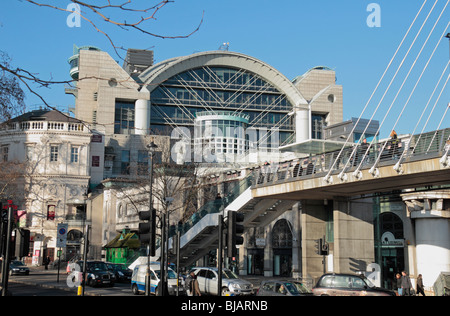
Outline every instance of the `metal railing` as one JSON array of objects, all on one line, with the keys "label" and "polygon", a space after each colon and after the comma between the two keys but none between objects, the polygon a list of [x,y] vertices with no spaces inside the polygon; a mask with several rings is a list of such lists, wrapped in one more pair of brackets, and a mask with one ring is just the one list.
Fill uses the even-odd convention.
[{"label": "metal railing", "polygon": [[353,170],[358,171],[362,169],[372,169],[382,165],[397,165],[402,163],[406,159],[413,159],[417,160],[440,156],[445,154],[449,145],[450,135],[450,128],[449,128],[395,140],[391,139],[373,144],[355,144],[351,147],[336,151],[321,154],[304,158],[274,164],[261,166],[255,178],[254,187],[270,185],[279,182],[288,181],[292,181],[299,178],[308,178],[322,176],[329,174],[341,174]]},{"label": "metal railing", "polygon": [[169,231],[169,237],[173,237],[179,230],[182,235],[186,233],[206,216],[212,214],[216,214],[223,211],[229,205],[237,198],[246,190],[252,185],[253,181],[253,174],[249,173],[245,178],[241,179],[237,185],[226,195],[220,199],[210,201],[205,204],[186,221],[183,224],[170,226]]}]

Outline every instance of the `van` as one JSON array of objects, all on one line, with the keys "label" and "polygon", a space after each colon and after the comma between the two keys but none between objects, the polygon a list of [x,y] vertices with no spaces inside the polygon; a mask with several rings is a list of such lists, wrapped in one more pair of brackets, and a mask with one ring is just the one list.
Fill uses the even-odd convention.
[{"label": "van", "polygon": [[[131,289],[133,294],[137,295],[141,293],[145,293],[145,283],[147,267],[147,263],[142,265],[138,265],[134,268],[131,281]],[[185,295],[184,287],[181,281],[177,281],[177,275],[171,268],[167,268],[167,273],[168,283],[167,288],[169,295],[176,295],[176,290],[178,284],[179,295]],[[150,294],[158,295],[160,278],[160,264],[150,264]]]}]

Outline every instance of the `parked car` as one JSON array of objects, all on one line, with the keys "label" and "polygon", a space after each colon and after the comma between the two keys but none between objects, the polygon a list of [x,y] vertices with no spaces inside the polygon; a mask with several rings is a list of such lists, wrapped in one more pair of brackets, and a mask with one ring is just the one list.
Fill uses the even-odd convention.
[{"label": "parked car", "polygon": [[29,275],[30,271],[28,267],[23,263],[20,261],[14,260],[10,262],[10,267],[9,274],[12,275]]},{"label": "parked car", "polygon": [[[103,286],[114,286],[115,281],[116,279],[114,273],[110,272],[105,262],[101,261],[87,261],[86,280],[87,285],[92,287]],[[76,261],[80,268],[80,274],[81,276],[84,268],[83,261]],[[82,280],[82,277],[79,278]]]},{"label": "parked car", "polygon": [[259,296],[313,296],[312,292],[307,289],[304,284],[298,281],[280,280],[268,280],[262,282],[258,291],[256,295]]},{"label": "parked car", "polygon": [[[145,281],[147,269],[147,264],[141,264],[143,265],[138,265],[134,268],[131,281],[131,289],[133,294],[137,295],[140,293],[145,293],[145,287],[146,281]],[[168,286],[167,288],[169,295],[176,295],[176,290],[178,286],[179,295],[185,295],[184,287],[184,283],[182,279],[177,281],[177,276],[175,272],[169,267],[167,271],[168,281]],[[150,293],[153,294],[158,295],[160,287],[159,288],[160,278],[160,264],[150,264]]]},{"label": "parked car", "polygon": [[396,296],[395,291],[377,287],[363,275],[343,274],[323,274],[318,281],[316,285],[312,290],[313,294],[317,296]]},{"label": "parked car", "polygon": [[[245,280],[239,278],[235,273],[228,269],[223,269],[222,276],[222,296],[225,296],[228,292],[232,295],[253,295],[253,285],[249,282]],[[196,274],[199,285],[200,291],[203,294],[218,295],[218,269],[209,267],[199,267],[191,270]]]},{"label": "parked car", "polygon": [[132,272],[125,264],[111,263],[107,263],[108,270],[113,273],[114,273],[116,280],[116,282],[120,282],[127,283],[131,282]]}]

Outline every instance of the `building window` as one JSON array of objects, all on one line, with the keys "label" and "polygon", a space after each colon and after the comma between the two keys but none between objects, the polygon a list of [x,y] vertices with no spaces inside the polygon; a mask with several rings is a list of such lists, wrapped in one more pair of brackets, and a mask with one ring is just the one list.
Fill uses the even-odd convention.
[{"label": "building window", "polygon": [[92,167],[100,167],[100,156],[92,156]]},{"label": "building window", "polygon": [[50,162],[57,162],[58,160],[59,146],[57,145],[52,145],[50,148]]},{"label": "building window", "polygon": [[3,162],[7,162],[8,160],[9,151],[9,147],[7,144],[6,146],[2,146],[1,149],[1,157]]},{"label": "building window", "polygon": [[48,205],[47,210],[47,220],[55,220],[55,214],[56,209],[55,205]]},{"label": "building window", "polygon": [[71,163],[78,163],[79,161],[79,147],[71,147]]},{"label": "building window", "polygon": [[128,134],[126,135],[134,134],[135,122],[135,106],[134,102],[116,101],[115,110],[115,116],[114,133],[117,134]]},{"label": "building window", "polygon": [[322,139],[324,138],[323,129],[326,125],[326,116],[324,115],[312,114],[311,122],[312,126],[311,125],[312,133],[312,139]]},{"label": "building window", "polygon": [[139,150],[138,153],[138,175],[144,175],[148,174],[149,168],[149,158],[148,151],[146,150]]},{"label": "building window", "polygon": [[128,150],[122,150],[121,159],[121,174],[124,175],[129,175],[130,173],[129,166],[130,168],[130,151]]}]

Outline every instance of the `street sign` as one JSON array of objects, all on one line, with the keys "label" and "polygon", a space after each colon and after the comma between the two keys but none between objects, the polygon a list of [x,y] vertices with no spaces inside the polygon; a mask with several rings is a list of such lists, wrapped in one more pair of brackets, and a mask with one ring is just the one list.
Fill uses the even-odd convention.
[{"label": "street sign", "polygon": [[66,247],[67,237],[68,228],[68,224],[59,223],[58,225],[57,232],[57,238],[56,247],[59,248],[64,248]]}]

